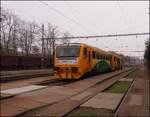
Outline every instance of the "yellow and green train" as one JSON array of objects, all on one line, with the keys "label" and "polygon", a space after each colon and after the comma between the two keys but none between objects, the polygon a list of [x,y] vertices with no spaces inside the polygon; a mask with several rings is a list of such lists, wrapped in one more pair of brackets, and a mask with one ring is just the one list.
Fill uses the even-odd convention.
[{"label": "yellow and green train", "polygon": [[55,68],[54,66],[55,77],[62,79],[79,79],[87,75],[92,74],[96,74],[108,72],[117,70],[122,69],[122,58],[118,54],[111,52],[107,52],[103,50],[86,44],[80,43],[69,43],[71,44],[66,44],[58,46],[55,48],[54,63]]}]

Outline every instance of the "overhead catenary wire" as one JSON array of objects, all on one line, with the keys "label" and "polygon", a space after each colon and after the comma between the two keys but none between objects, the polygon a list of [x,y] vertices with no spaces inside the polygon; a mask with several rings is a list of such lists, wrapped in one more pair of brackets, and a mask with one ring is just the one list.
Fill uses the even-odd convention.
[{"label": "overhead catenary wire", "polygon": [[[98,38],[109,37],[118,37],[129,36],[142,35],[150,35],[150,33],[148,32],[144,33],[135,33],[121,34],[112,34],[102,35],[98,35],[84,36],[78,36],[66,37],[66,39],[75,39],[88,38],[88,39],[92,38],[96,38],[100,39]],[[55,39],[64,39],[64,37],[58,37],[56,38],[52,38]]]},{"label": "overhead catenary wire", "polygon": [[[25,12],[22,11],[17,9],[16,7],[15,9],[12,9],[19,16],[19,14],[18,13],[20,13],[20,14],[24,14],[27,15],[29,18],[30,16],[35,17],[35,15],[31,14],[30,12],[25,13]],[[40,21],[41,19],[38,17],[35,18],[38,19]],[[35,22],[35,20],[33,20]],[[19,12],[17,13],[17,12]]]},{"label": "overhead catenary wire", "polygon": [[121,3],[120,5],[119,1],[117,1],[118,6],[123,16],[125,24],[127,24],[129,32],[131,33],[131,31],[132,33],[131,28],[128,21],[125,13],[122,7],[121,8]]},{"label": "overhead catenary wire", "polygon": [[43,4],[49,8],[50,10],[54,10],[53,11],[67,19],[77,25],[85,31],[87,32],[91,32],[89,29],[82,25],[72,18],[71,18],[63,13],[63,12],[60,11],[46,3],[40,0],[38,1]]},{"label": "overhead catenary wire", "polygon": [[[85,14],[83,14],[72,6],[66,2],[65,2],[67,6],[71,8],[75,13],[83,17],[84,18],[85,18],[87,19],[84,21],[88,21],[87,20],[89,21],[89,19],[90,18],[86,18],[87,17]],[[90,22],[91,25],[92,23],[92,27],[93,25],[95,29],[95,26],[98,30],[99,28],[97,26],[94,22]]]},{"label": "overhead catenary wire", "polygon": [[144,51],[113,51],[116,52],[137,52],[141,53],[142,52],[146,52]]}]

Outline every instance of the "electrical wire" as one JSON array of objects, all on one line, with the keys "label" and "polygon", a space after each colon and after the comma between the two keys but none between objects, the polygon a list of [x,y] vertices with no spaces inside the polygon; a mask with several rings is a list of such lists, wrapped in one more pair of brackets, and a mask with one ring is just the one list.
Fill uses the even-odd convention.
[{"label": "electrical wire", "polygon": [[49,8],[50,9],[62,16],[70,21],[74,23],[84,30],[84,31],[88,32],[92,32],[84,26],[82,25],[72,18],[71,18],[63,13],[63,12],[60,11],[46,3],[40,0],[38,1],[43,4]]},{"label": "electrical wire", "polygon": [[[98,38],[109,37],[117,37],[130,36],[143,35],[150,35],[150,33],[148,32],[144,33],[135,33],[121,34],[113,34],[109,35],[111,34],[107,35],[98,35],[84,36],[78,36],[66,37],[66,39],[76,39],[81,38],[79,39],[84,38],[88,38],[88,39],[92,38],[96,38],[100,39]],[[52,38],[55,39],[62,39],[65,37],[58,37],[56,38]]]},{"label": "electrical wire", "polygon": [[[85,14],[84,15],[79,11],[72,6],[66,2],[65,2],[68,7],[72,9],[75,13],[81,16],[85,19],[85,18],[86,17],[88,16],[85,16]],[[94,25],[94,28],[99,29],[97,26],[98,25],[95,25],[92,21],[91,25],[92,24],[93,27]],[[87,17],[85,21],[87,21],[88,20],[89,22],[89,17],[88,19]],[[90,22],[91,22],[91,21],[90,20]]]},{"label": "electrical wire", "polygon": [[118,0],[117,2],[118,6],[123,16],[125,24],[127,24],[129,32],[131,33],[131,31],[132,33],[131,28],[128,21],[125,13]]}]

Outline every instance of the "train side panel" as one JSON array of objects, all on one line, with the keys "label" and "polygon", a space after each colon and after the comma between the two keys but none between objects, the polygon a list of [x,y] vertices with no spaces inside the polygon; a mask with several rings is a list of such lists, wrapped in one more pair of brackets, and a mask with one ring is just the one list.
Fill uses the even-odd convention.
[{"label": "train side panel", "polygon": [[[95,74],[103,73],[116,70],[121,68],[121,59],[117,56],[114,54],[107,52],[104,51],[100,49],[90,46],[84,44],[80,44],[80,53],[78,57],[79,58],[71,58],[71,57],[63,60],[63,58],[57,58],[56,55],[56,47],[55,50],[55,54],[54,58],[55,67],[54,72],[55,70],[55,77],[63,79],[78,79],[85,75],[90,73]],[[73,59],[77,59],[77,63],[75,64],[71,64],[67,62],[72,61],[73,61]],[[59,61],[64,61],[67,63],[61,63],[60,65]],[[66,47],[68,47],[67,45]]]}]

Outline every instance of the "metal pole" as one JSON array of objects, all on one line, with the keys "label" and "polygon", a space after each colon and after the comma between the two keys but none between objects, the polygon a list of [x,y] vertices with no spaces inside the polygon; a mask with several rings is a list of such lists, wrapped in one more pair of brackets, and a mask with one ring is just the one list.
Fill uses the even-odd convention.
[{"label": "metal pole", "polygon": [[42,24],[42,53],[41,64],[41,68],[44,68],[44,24]]}]

